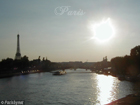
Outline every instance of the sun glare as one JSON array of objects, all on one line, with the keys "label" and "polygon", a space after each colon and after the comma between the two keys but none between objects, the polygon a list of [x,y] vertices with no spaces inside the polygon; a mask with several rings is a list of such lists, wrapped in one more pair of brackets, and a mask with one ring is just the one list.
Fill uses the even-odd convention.
[{"label": "sun glare", "polygon": [[97,24],[95,24],[91,26],[92,30],[94,33],[94,34],[93,38],[101,42],[109,41],[114,35],[114,29],[112,24],[111,23],[110,18],[108,18],[108,19]]}]

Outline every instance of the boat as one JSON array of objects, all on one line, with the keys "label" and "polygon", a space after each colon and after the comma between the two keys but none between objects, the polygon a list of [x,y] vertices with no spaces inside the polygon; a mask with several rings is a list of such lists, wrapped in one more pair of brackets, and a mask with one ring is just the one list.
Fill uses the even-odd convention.
[{"label": "boat", "polygon": [[63,75],[67,73],[64,71],[57,71],[52,74],[54,75]]}]

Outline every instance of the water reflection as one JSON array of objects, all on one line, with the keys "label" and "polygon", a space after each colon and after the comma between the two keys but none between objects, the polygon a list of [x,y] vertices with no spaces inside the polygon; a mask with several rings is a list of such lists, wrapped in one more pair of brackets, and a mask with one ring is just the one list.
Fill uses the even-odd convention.
[{"label": "water reflection", "polygon": [[103,105],[113,101],[116,100],[116,96],[115,98],[116,94],[116,91],[115,91],[117,87],[117,82],[120,82],[118,81],[113,77],[111,76],[98,75],[96,76],[97,82],[97,88],[98,92],[97,97],[98,102],[97,105]]},{"label": "water reflection", "polygon": [[131,83],[127,81],[119,81],[117,78],[109,76],[94,74],[96,73],[85,73],[85,70],[79,69],[78,71],[74,71],[68,70],[67,75],[59,76],[54,76],[50,73],[39,73],[26,75],[16,76],[10,78],[6,78],[0,79],[0,99],[3,100],[7,99],[12,100],[16,100],[14,99],[21,100],[25,100],[27,105],[41,105],[41,104],[45,105],[49,104],[58,105],[66,104],[65,105],[69,104],[70,105],[103,105],[117,99],[119,99],[135,92],[139,92],[140,84],[140,83]]}]

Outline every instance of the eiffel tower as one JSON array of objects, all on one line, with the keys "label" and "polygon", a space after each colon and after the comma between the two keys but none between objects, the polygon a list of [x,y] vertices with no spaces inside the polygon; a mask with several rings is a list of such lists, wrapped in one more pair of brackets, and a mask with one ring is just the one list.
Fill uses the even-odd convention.
[{"label": "eiffel tower", "polygon": [[20,46],[19,37],[19,33],[17,36],[17,51],[15,57],[15,59],[20,60],[21,59]]}]

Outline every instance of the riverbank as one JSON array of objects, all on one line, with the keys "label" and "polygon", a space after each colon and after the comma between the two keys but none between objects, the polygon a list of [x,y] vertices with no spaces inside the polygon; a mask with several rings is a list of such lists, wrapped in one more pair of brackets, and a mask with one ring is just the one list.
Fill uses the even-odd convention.
[{"label": "riverbank", "polygon": [[112,102],[108,104],[105,105],[140,105],[140,94],[136,93],[138,94],[132,94],[128,95],[125,97]]},{"label": "riverbank", "polygon": [[15,76],[24,75],[35,73],[39,73],[44,71],[36,70],[32,70],[30,71],[24,71],[13,73],[6,73],[8,74],[4,73],[0,74],[0,78],[6,78]]},{"label": "riverbank", "polygon": [[130,75],[116,74],[118,73],[112,72],[114,70],[109,69],[111,70],[103,70],[91,71],[98,74],[108,75],[106,76],[110,75],[114,77],[119,78],[117,79],[121,81],[125,81],[134,82],[132,83],[136,82],[140,82],[140,74],[134,76]]}]

